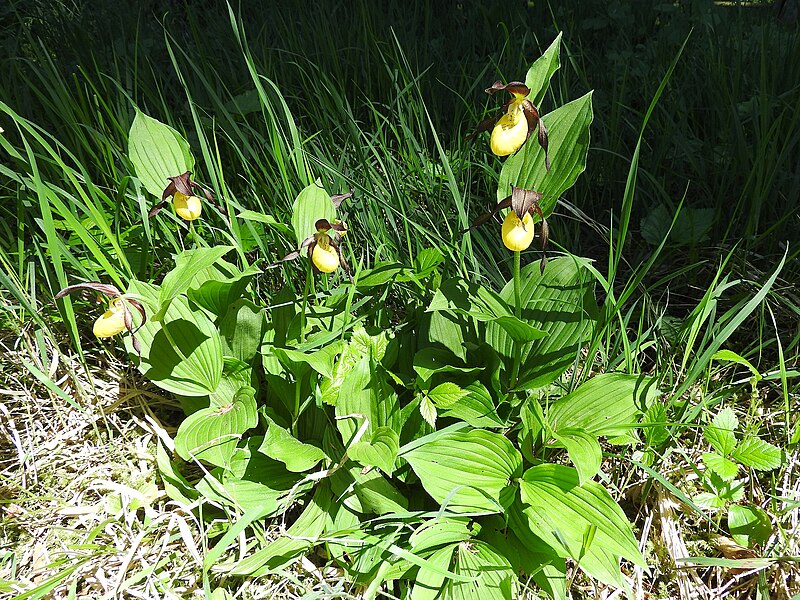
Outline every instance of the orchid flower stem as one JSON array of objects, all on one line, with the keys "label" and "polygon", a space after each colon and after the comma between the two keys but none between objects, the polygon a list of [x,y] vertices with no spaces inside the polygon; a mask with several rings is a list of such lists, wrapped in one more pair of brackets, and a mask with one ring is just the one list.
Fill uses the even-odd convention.
[{"label": "orchid flower stem", "polygon": [[514,260],[513,275],[514,287],[515,309],[515,315],[517,319],[521,319],[521,277],[520,273],[521,267],[521,252],[517,250],[514,254]]},{"label": "orchid flower stem", "polygon": [[301,343],[305,343],[306,314],[308,303],[308,299],[309,291],[313,277],[312,269],[310,263],[308,264],[302,302],[301,310],[300,333],[300,339]]},{"label": "orchid flower stem", "polygon": [[[515,315],[517,319],[521,319],[521,277],[520,273],[521,267],[521,251],[514,251],[513,277],[515,306]],[[523,346],[521,342],[515,340],[513,346],[513,363],[510,383],[511,389],[517,386]]]}]

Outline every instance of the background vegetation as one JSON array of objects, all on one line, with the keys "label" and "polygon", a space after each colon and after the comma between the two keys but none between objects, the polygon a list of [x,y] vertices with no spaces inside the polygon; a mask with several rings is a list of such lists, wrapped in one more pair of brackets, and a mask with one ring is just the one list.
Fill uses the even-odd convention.
[{"label": "background vegetation", "polygon": [[[217,191],[231,214],[253,209],[287,223],[294,197],[318,175],[331,193],[354,189],[356,201],[344,206],[356,254],[368,267],[383,259],[410,264],[422,249],[436,245],[448,256],[447,269],[500,288],[511,271],[510,257],[489,227],[463,238],[457,233],[494,201],[501,162],[486,152],[485,141],[467,142],[465,137],[495,104],[482,90],[495,79],[520,79],[531,62],[563,30],[562,64],[541,107],[543,114],[592,89],[595,117],[587,169],[550,218],[552,242],[574,254],[591,258],[611,286],[598,370],[643,370],[669,383],[680,414],[694,416],[721,403],[735,408],[745,429],[770,439],[788,452],[782,469],[751,483],[750,495],[770,510],[778,540],[757,550],[763,555],[797,555],[789,534],[797,523],[796,388],[800,303],[797,293],[800,160],[800,35],[763,4],[582,2],[578,3],[367,3],[240,2],[231,12],[224,2],[19,2],[0,7],[0,154],[0,319],[5,347],[1,386],[7,398],[3,580],[37,584],[36,571],[51,562],[14,554],[52,519],[71,532],[81,529],[63,513],[64,464],[82,464],[70,444],[46,445],[47,439],[68,440],[79,421],[87,443],[106,449],[91,457],[112,472],[136,454],[113,443],[134,428],[126,413],[105,417],[123,405],[160,413],[163,422],[177,426],[177,408],[134,381],[114,357],[80,331],[68,306],[59,311],[51,299],[57,290],[79,279],[123,285],[131,276],[156,281],[172,266],[167,257],[187,243],[177,221],[145,218],[152,201],[139,186],[127,155],[127,136],[137,107],[184,133],[199,159],[195,177]],[[205,242],[235,245],[244,256],[272,261],[287,253],[292,243],[278,227],[246,219],[233,219],[229,229],[218,214],[202,226]],[[672,427],[669,448],[653,471],[637,473],[636,482],[677,481],[700,464],[707,445],[697,428]],[[90,559],[119,556],[125,536],[192,539],[177,523],[161,531],[135,528],[138,504],[107,512],[130,529],[92,537],[98,548],[73,550]],[[790,590],[792,562],[773,565],[725,590]],[[690,510],[680,521],[695,555],[720,556],[709,535],[718,532]],[[764,381],[751,387],[748,366],[709,360],[722,344],[750,362]],[[736,318],[780,263],[783,267],[768,294],[743,323]],[[410,292],[401,287],[386,298],[387,322],[400,320]],[[664,595],[675,594],[680,576],[663,565],[654,579]],[[699,572],[705,586],[722,588],[730,581],[718,565]],[[651,510],[631,509],[644,541],[647,518],[663,505],[650,501]],[[635,486],[610,460],[610,477],[620,493]],[[666,544],[651,541],[649,562],[668,566]],[[274,277],[264,276],[253,293],[267,297],[279,287]],[[134,491],[156,482],[152,470],[142,465]],[[85,563],[66,562],[47,572],[68,575]],[[173,561],[158,568],[173,575],[193,568]],[[115,401],[98,406],[92,398],[114,389]],[[667,82],[652,113],[647,113],[662,81]],[[48,466],[53,451],[67,458]],[[151,573],[132,585],[146,589]],[[83,499],[87,487],[69,490]],[[44,553],[65,541],[45,543]]]}]

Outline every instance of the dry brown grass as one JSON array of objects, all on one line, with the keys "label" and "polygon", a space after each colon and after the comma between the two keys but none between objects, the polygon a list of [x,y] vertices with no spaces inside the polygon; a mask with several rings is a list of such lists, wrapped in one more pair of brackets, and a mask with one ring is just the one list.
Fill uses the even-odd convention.
[{"label": "dry brown grass", "polygon": [[[74,356],[59,356],[49,344],[43,355],[51,359],[43,365],[36,339],[7,334],[0,338],[0,519],[0,598],[30,597],[91,599],[112,598],[205,598],[202,564],[205,525],[198,520],[197,511],[185,510],[166,496],[160,483],[155,460],[158,433],[172,433],[181,414],[179,406],[144,381],[127,366],[121,365],[104,353],[88,357],[92,366],[87,372]],[[348,597],[341,584],[313,578],[303,581],[302,564],[293,577],[226,582],[211,575],[208,587],[230,589],[230,597],[218,591],[213,598],[295,598],[311,591],[319,598]],[[78,404],[73,407],[30,374],[25,361],[44,372]]]}]

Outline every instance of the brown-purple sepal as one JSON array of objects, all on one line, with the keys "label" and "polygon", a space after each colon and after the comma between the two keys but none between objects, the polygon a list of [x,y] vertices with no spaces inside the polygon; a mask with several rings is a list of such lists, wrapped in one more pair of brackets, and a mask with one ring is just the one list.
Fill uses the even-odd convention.
[{"label": "brown-purple sepal", "polygon": [[526,96],[530,93],[530,89],[522,82],[515,81],[504,84],[499,80],[496,80],[490,87],[485,89],[486,94],[493,95],[503,91],[507,91],[516,96]]}]

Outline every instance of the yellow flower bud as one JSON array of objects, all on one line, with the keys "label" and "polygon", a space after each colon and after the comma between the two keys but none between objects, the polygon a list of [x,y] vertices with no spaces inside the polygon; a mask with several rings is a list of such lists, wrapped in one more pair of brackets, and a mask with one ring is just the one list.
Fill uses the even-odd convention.
[{"label": "yellow flower bud", "polygon": [[314,246],[311,258],[312,262],[320,272],[327,273],[333,272],[340,267],[340,260],[336,249],[328,244],[318,243]]},{"label": "yellow flower bud", "polygon": [[525,142],[528,136],[528,123],[521,105],[512,103],[507,113],[498,120],[491,133],[490,144],[492,152],[498,156],[507,156],[517,151]]},{"label": "yellow flower bud", "polygon": [[93,334],[99,338],[111,337],[120,333],[125,329],[125,313],[122,299],[117,298],[112,300],[108,308],[95,322],[93,328]]},{"label": "yellow flower bud", "polygon": [[532,243],[534,236],[534,226],[532,218],[530,214],[526,213],[521,221],[518,216],[511,210],[504,221],[502,227],[502,239],[504,244],[509,250],[516,251],[522,251],[527,249]]},{"label": "yellow flower bud", "polygon": [[201,215],[202,209],[201,199],[194,195],[188,196],[180,192],[176,191],[173,197],[173,204],[177,214],[183,219],[187,221],[192,221],[197,219]]}]

